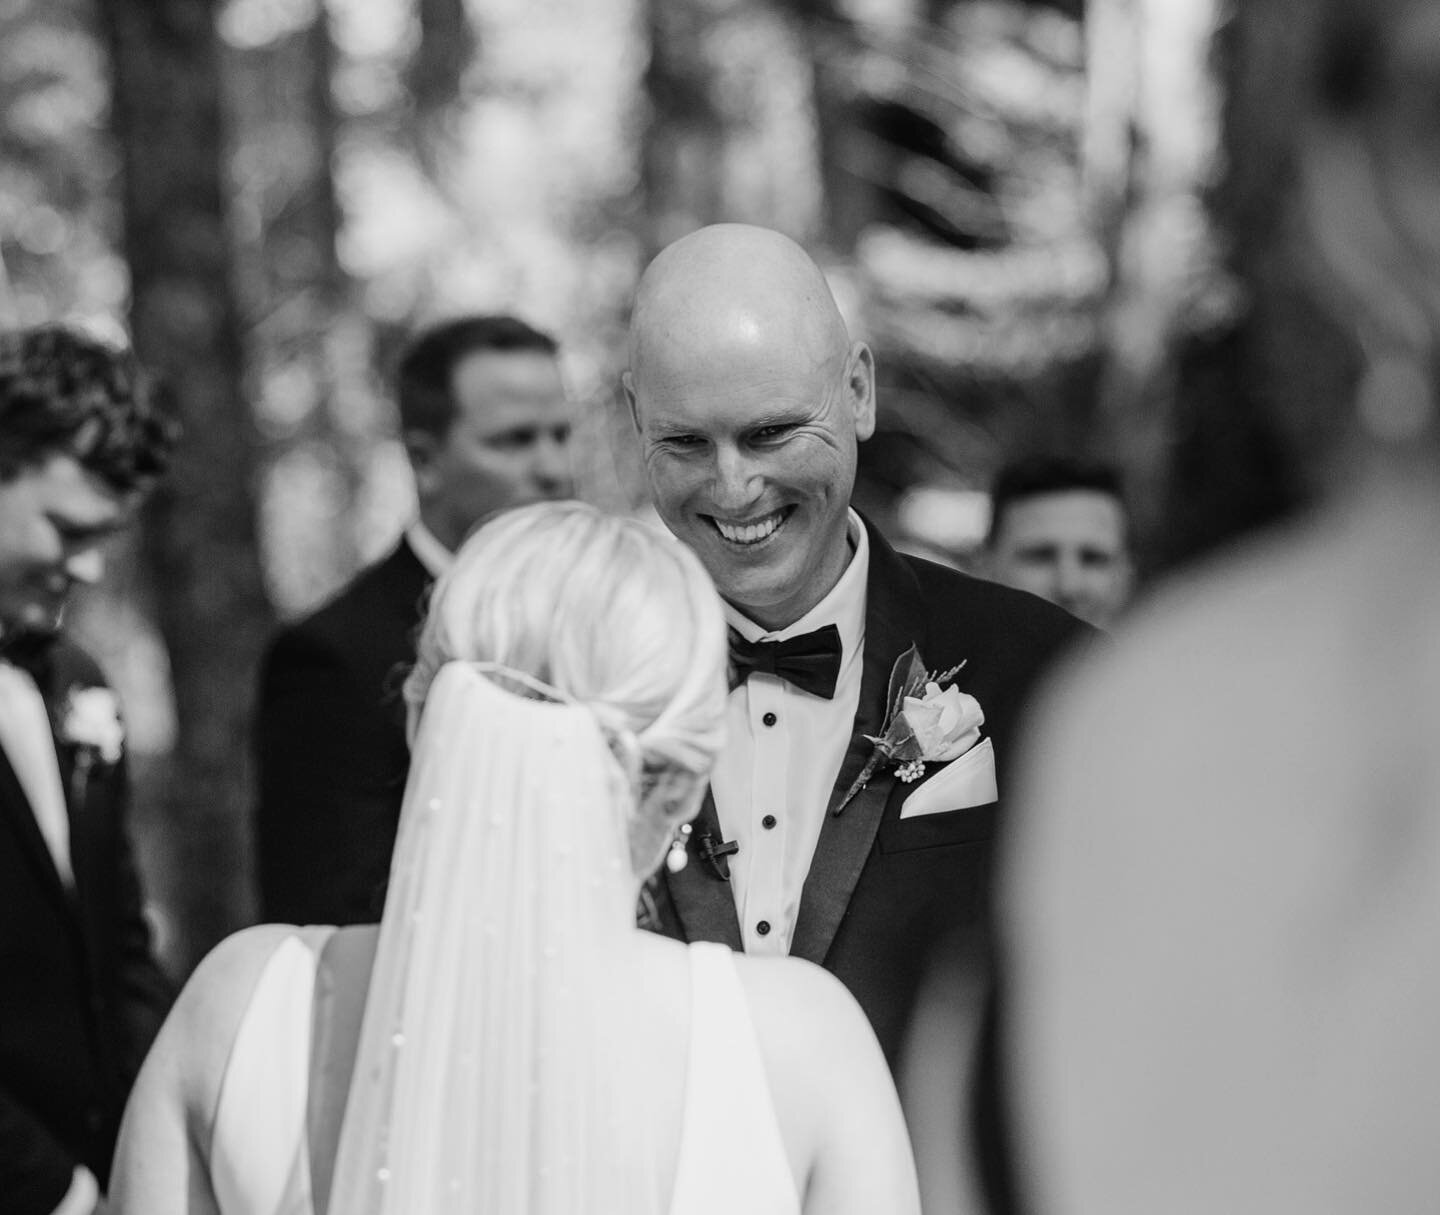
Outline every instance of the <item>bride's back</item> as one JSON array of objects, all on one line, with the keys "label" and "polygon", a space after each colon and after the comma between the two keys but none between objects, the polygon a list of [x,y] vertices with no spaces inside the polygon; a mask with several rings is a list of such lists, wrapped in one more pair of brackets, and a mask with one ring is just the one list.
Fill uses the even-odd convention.
[{"label": "bride's back", "polygon": [[[642,1126],[612,1126],[598,1147],[619,1156],[644,1144],[644,1163],[669,1215],[706,1215],[710,1210],[782,1215],[805,1210],[903,1209],[909,1146],[896,1137],[888,1078],[862,1016],[839,984],[820,969],[796,960],[732,958],[724,945],[691,946],[639,933],[614,962],[615,992],[633,1014],[617,1047],[640,1064],[623,1081],[648,1111]],[[228,949],[253,955],[247,962],[232,957],[232,972],[251,971],[251,990],[230,1005],[245,1008],[219,1084],[209,1169],[226,1179],[223,1210],[230,1215],[277,1208],[300,1215],[327,1215],[342,1121],[359,1041],[361,1019],[379,935],[377,926],[297,930],[272,925],[231,940]],[[266,1064],[277,1044],[310,1036],[308,1090]],[[257,1118],[305,1127],[291,1143],[249,1133]],[[307,1025],[286,1023],[304,1003],[301,979],[314,991]],[[272,1196],[285,1185],[289,1192],[277,1205]]]},{"label": "bride's back", "polygon": [[[267,926],[228,940],[196,971],[137,1086],[117,1162],[119,1210],[207,1210],[172,1202],[205,1175],[224,1215],[476,1211],[553,1215],[584,1211],[687,1215],[742,1209],[760,1215],[815,1211],[915,1210],[913,1173],[893,1088],[863,1014],[834,979],[806,962],[734,958],[724,946],[683,946],[636,930],[637,890],[696,812],[723,729],[726,647],[720,602],[695,556],[667,536],[575,503],[548,503],[507,513],[470,538],[435,591],[408,682],[412,761],[382,925],[342,931]],[[153,1162],[169,1153],[194,1165],[171,1176]],[[243,1198],[246,1177],[264,1185],[267,1202]],[[264,1160],[247,1156],[258,1132],[269,1145]]]}]

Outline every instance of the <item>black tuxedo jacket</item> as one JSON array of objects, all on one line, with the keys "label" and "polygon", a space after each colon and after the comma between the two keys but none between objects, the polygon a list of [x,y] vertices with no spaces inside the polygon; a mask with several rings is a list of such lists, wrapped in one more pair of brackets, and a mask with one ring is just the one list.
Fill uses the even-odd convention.
[{"label": "black tuxedo jacket", "polygon": [[366,569],[325,606],[279,632],[266,653],[260,679],[254,741],[258,768],[257,844],[262,919],[275,922],[349,924],[379,920],[410,758],[404,732],[403,677],[414,659],[414,643],[432,578],[404,540],[390,555]]},{"label": "black tuxedo jacket", "polygon": [[[835,808],[873,750],[865,736],[881,733],[889,680],[895,660],[914,642],[927,669],[941,670],[965,661],[953,684],[978,700],[985,714],[983,733],[994,741],[1000,797],[1009,786],[1022,709],[1038,678],[1062,649],[1090,630],[1064,611],[1034,596],[965,575],[928,561],[897,554],[868,522],[870,553],[861,691],[852,736],[834,788],[803,891],[790,954],[821,964],[843,981],[865,1010],[891,1065],[895,1065],[921,978],[938,938],[953,931],[982,930],[987,922],[992,846],[1002,803],[900,820],[900,808],[907,795],[941,768],[930,764],[920,782],[904,784],[884,765],[837,816]],[[743,948],[731,885],[698,855],[699,840],[720,830],[712,798],[707,795],[690,840],[691,862],[677,876],[661,871],[655,896],[657,930],[682,940],[712,940]]]},{"label": "black tuxedo jacket", "polygon": [[[75,1163],[84,1163],[105,1185],[124,1101],[174,994],[154,956],[127,832],[128,782],[125,761],[76,765],[77,749],[60,742],[56,752],[67,801],[74,889],[64,886],[9,757],[0,746],[0,1034],[0,1209],[11,1215],[47,1214],[65,1196]],[[55,726],[70,689],[106,685],[98,667],[80,650],[61,639],[36,677]]]}]

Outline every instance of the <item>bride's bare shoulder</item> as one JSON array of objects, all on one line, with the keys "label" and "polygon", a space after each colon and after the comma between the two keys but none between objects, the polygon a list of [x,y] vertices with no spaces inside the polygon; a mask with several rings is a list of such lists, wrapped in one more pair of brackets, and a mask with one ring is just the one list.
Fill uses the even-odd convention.
[{"label": "bride's bare shoulder", "polygon": [[309,947],[305,932],[289,925],[263,924],[241,930],[223,939],[205,956],[186,983],[156,1043],[157,1065],[167,1064],[174,1069],[176,1081],[196,1111],[211,1112],[238,1029],[267,965],[288,940]]},{"label": "bride's bare shoulder", "polygon": [[852,995],[839,980],[818,965],[793,957],[766,958],[736,954],[734,960],[761,1046],[767,1055],[773,1050],[793,1059],[833,1060],[835,1051],[880,1052],[867,1019]]},{"label": "bride's bare shoulder", "polygon": [[893,1215],[918,1215],[919,1208],[912,1157],[895,1088],[877,1040],[859,1004],[838,979],[820,967],[800,959],[737,957],[737,972],[745,992],[777,1116],[799,1191],[805,1195],[806,1210],[846,1213],[884,1210]]}]

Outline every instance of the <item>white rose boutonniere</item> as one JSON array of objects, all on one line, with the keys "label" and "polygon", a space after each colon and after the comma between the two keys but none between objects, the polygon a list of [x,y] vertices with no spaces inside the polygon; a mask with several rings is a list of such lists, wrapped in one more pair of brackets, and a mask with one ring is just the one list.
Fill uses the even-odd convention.
[{"label": "white rose boutonniere", "polygon": [[938,673],[927,672],[916,648],[913,644],[896,662],[892,670],[888,696],[889,709],[880,735],[867,737],[876,748],[834,812],[837,816],[854,796],[862,790],[882,762],[893,762],[899,780],[909,783],[923,775],[925,763],[947,763],[966,753],[979,741],[984,715],[978,700],[949,685],[964,663]]},{"label": "white rose boutonniere", "polygon": [[59,741],[76,748],[82,755],[88,752],[90,763],[97,759],[108,765],[117,763],[123,754],[124,732],[117,698],[111,689],[102,686],[80,687],[70,688],[60,720]]},{"label": "white rose boutonniere", "polygon": [[[928,762],[947,763],[962,755],[978,742],[985,715],[977,700],[952,686],[943,688],[935,681],[927,681],[922,697],[906,696],[903,701],[902,715],[911,727],[921,754],[907,766]],[[900,778],[905,781],[908,777],[902,771]],[[913,779],[920,774],[916,772],[908,779]]]}]

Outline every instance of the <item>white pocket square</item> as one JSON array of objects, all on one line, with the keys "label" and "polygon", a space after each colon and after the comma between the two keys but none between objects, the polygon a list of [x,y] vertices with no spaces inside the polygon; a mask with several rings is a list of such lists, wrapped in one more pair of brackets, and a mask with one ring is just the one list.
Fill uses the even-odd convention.
[{"label": "white pocket square", "polygon": [[899,818],[904,819],[970,808],[995,802],[998,798],[993,742],[988,736],[963,755],[950,763],[917,788],[903,802]]}]

